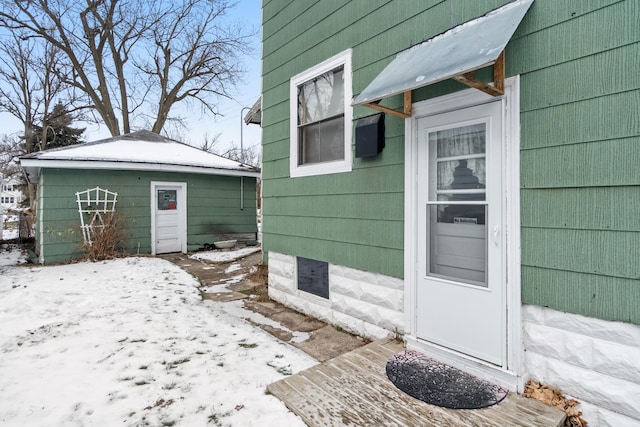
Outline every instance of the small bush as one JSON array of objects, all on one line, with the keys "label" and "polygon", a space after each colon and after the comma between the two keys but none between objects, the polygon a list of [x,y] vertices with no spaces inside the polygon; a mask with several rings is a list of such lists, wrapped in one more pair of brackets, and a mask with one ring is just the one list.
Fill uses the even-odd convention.
[{"label": "small bush", "polygon": [[259,284],[268,284],[268,265],[261,261],[257,266],[256,270],[251,272],[247,277],[250,280]]},{"label": "small bush", "polygon": [[94,227],[91,231],[91,242],[83,242],[83,249],[86,254],[86,258],[93,261],[98,261],[112,259],[121,255],[124,244],[124,240],[125,236],[122,218],[115,212],[103,214],[103,225]]}]

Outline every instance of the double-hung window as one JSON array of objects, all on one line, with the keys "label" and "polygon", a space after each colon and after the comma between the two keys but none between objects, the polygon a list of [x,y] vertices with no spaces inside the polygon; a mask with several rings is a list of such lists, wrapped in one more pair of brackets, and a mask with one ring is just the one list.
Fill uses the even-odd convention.
[{"label": "double-hung window", "polygon": [[351,137],[352,133],[351,82],[351,51],[347,50],[292,78],[290,82],[290,109],[291,113],[290,156],[290,174],[295,177],[351,171]]}]

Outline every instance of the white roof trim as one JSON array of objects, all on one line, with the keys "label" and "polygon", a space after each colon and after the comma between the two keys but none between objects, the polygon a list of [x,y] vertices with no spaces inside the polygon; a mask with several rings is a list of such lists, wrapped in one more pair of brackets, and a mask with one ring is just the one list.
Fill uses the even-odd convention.
[{"label": "white roof trim", "polygon": [[166,172],[191,173],[196,174],[229,176],[260,177],[260,172],[256,172],[239,170],[192,166],[166,164],[148,163],[117,162],[111,161],[98,161],[62,160],[26,159],[22,158],[20,162],[27,175],[30,182],[37,183],[38,178],[41,169],[48,169],[52,168],[65,169],[90,169],[113,170],[157,171]]}]

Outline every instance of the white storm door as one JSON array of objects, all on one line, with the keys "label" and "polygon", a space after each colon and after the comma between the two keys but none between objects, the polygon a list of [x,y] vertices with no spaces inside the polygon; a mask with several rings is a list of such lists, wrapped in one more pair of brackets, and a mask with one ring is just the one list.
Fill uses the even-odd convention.
[{"label": "white storm door", "polygon": [[152,241],[154,249],[153,254],[159,254],[186,251],[186,210],[184,193],[185,191],[184,185],[166,185],[152,184],[153,226]]},{"label": "white storm door", "polygon": [[501,101],[418,119],[417,234],[416,332],[417,338],[499,366],[505,364],[507,335],[503,239],[502,148],[503,132],[502,119],[503,105]]}]

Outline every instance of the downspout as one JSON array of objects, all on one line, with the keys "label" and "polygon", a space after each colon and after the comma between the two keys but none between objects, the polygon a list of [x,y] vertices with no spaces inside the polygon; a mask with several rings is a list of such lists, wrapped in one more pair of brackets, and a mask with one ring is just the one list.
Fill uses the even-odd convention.
[{"label": "downspout", "polygon": [[44,213],[43,206],[44,202],[38,199],[44,188],[44,180],[42,174],[42,168],[37,168],[37,180],[38,184],[36,188],[35,197],[35,206],[33,209],[33,213],[35,216],[35,233],[38,237],[36,238],[37,246],[37,252],[38,261],[41,265],[45,263],[44,252]]}]

